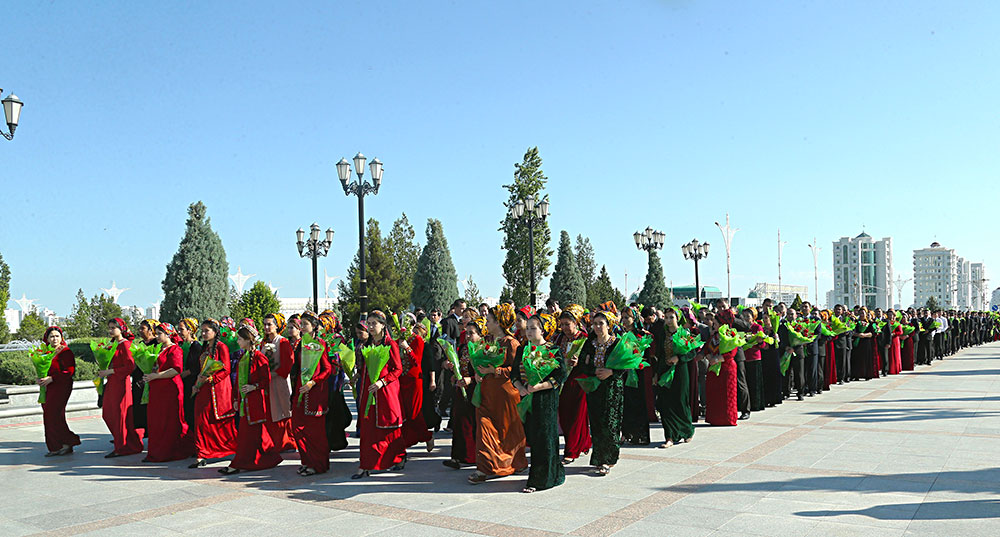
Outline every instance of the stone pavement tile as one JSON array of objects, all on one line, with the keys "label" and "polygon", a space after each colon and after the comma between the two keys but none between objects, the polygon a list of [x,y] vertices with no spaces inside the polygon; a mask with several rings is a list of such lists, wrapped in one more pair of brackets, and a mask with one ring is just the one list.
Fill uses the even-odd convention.
[{"label": "stone pavement tile", "polygon": [[3,534],[6,537],[19,537],[38,533],[44,531],[42,528],[12,519],[4,517],[0,517],[0,528],[2,528]]},{"label": "stone pavement tile", "polygon": [[992,498],[979,498],[979,499],[928,501],[921,503],[914,516],[914,520],[940,520],[996,519],[997,526],[1000,530],[1000,499]]},{"label": "stone pavement tile", "polygon": [[65,509],[44,514],[33,514],[15,519],[23,523],[41,528],[44,530],[54,530],[83,523],[91,522],[101,520],[115,515],[107,511],[103,511],[90,507],[73,507],[75,508]]},{"label": "stone pavement tile", "polygon": [[659,536],[682,537],[705,537],[711,534],[713,530],[699,527],[676,525],[677,524],[668,525],[642,520],[634,523],[617,532],[612,534],[615,537],[640,537]]},{"label": "stone pavement tile", "polygon": [[463,537],[471,535],[467,532],[413,523],[404,523],[404,524],[369,534],[375,537],[434,537],[438,536],[445,537]]},{"label": "stone pavement tile", "polygon": [[164,537],[182,535],[178,532],[143,522],[132,522],[130,523],[98,529],[93,531],[77,534],[83,537],[112,537],[116,536],[127,537],[137,536],[150,537]]},{"label": "stone pavement tile", "polygon": [[410,523],[403,521],[355,513],[348,513],[343,516],[339,516],[333,519],[320,520],[294,526],[273,535],[326,535],[340,537],[362,537]]},{"label": "stone pavement tile", "polygon": [[569,512],[543,507],[523,510],[514,516],[510,516],[500,521],[502,524],[524,528],[530,528],[559,533],[568,533],[599,518],[601,515],[584,513],[576,511]]},{"label": "stone pavement tile", "polygon": [[913,520],[906,529],[906,536],[920,537],[943,536],[982,537],[995,537],[1000,534],[1000,518],[978,518],[974,519]]},{"label": "stone pavement tile", "polygon": [[747,535],[764,535],[770,537],[800,537],[818,524],[817,520],[806,519],[802,518],[751,513],[740,513],[717,529]]},{"label": "stone pavement tile", "polygon": [[698,492],[690,494],[676,501],[674,505],[696,507],[708,507],[730,511],[743,512],[752,511],[756,512],[755,505],[762,499],[761,495],[726,490],[718,492]]},{"label": "stone pavement tile", "polygon": [[883,527],[869,526],[822,521],[801,537],[901,537],[904,533],[903,528],[895,529]]},{"label": "stone pavement tile", "polygon": [[929,480],[923,480],[919,481],[902,479],[898,479],[890,477],[883,477],[879,475],[874,475],[862,479],[856,490],[863,493],[876,492],[884,492],[902,494],[912,494],[919,497],[925,496],[932,486],[933,482]]},{"label": "stone pavement tile", "polygon": [[209,507],[198,507],[200,508],[191,509],[170,514],[147,519],[146,522],[153,525],[175,531],[182,532],[186,532],[195,530],[199,528],[212,526],[224,523],[228,517],[220,514],[220,512]]},{"label": "stone pavement tile", "polygon": [[62,510],[70,506],[76,506],[72,502],[68,502],[44,494],[29,492],[17,492],[10,494],[5,494],[0,504],[0,518],[17,519],[27,516],[36,515],[41,515]]},{"label": "stone pavement tile", "polygon": [[[488,496],[484,495],[482,499],[473,500],[465,503],[442,510],[436,514],[444,516],[464,518],[479,521],[494,523],[509,518],[513,509],[510,504],[493,501]],[[536,493],[531,495],[524,495],[533,497],[540,494]]]},{"label": "stone pavement tile", "polygon": [[713,529],[717,529],[737,515],[735,512],[712,508],[685,506],[674,504],[663,509],[645,518],[646,521],[669,525],[682,525]]}]

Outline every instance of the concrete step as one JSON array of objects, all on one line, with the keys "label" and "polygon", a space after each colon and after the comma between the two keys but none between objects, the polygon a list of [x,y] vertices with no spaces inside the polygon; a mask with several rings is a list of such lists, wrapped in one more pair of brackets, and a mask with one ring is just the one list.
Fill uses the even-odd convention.
[{"label": "concrete step", "polygon": [[[42,420],[42,407],[38,402],[39,386],[35,385],[20,386],[2,385],[0,389],[0,425],[37,421]],[[97,406],[97,395],[96,388],[91,381],[80,381],[74,383],[72,392],[68,403],[66,412],[68,417],[99,414],[100,410]]]}]

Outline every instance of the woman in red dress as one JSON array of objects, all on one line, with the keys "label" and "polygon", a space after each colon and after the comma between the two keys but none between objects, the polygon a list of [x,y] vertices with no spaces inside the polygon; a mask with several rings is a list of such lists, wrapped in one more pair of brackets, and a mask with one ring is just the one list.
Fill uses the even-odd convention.
[{"label": "woman in red dress", "polygon": [[421,442],[426,443],[426,449],[429,453],[434,447],[433,433],[428,429],[423,412],[423,388],[421,363],[425,346],[426,328],[422,324],[414,323],[412,330],[412,336],[400,345],[402,372],[399,378],[399,394],[401,409],[404,418],[403,431],[404,442],[407,448],[411,447]]},{"label": "woman in red dress", "polygon": [[718,332],[720,325],[713,313],[705,313],[705,320],[712,336],[703,348],[708,353],[710,366],[721,362],[721,368],[718,375],[709,370],[706,380],[706,421],[712,425],[722,425],[733,426],[737,425],[738,410],[737,405],[737,366],[735,360],[736,348],[724,354],[719,353],[720,338]]},{"label": "woman in red dress", "polygon": [[[300,318],[302,333],[311,335],[316,340],[312,344],[320,346],[314,351],[303,348],[304,342],[300,342],[296,349],[291,374],[293,384],[292,419],[293,432],[300,457],[301,464],[298,470],[299,475],[308,476],[329,471],[329,446],[326,430],[325,415],[328,410],[328,382],[332,369],[327,353],[327,346],[318,334],[320,323],[317,314],[305,311]],[[319,352],[319,361],[311,378],[304,383],[302,381],[302,356],[304,351]]]},{"label": "woman in red dress", "polygon": [[[399,395],[402,366],[398,346],[389,336],[386,329],[386,315],[376,309],[368,315],[366,327],[369,337],[363,347],[387,346],[389,350],[389,360],[379,373],[379,377],[373,384],[368,374],[361,346],[356,354],[358,375],[358,406],[359,410],[358,427],[360,434],[360,459],[359,470],[351,479],[358,479],[369,476],[371,471],[391,470],[398,471],[405,467],[405,441],[402,430],[403,418]],[[366,414],[364,410],[369,397],[374,397],[374,403]]]},{"label": "woman in red dress", "polygon": [[189,458],[193,453],[193,445],[187,435],[188,426],[185,419],[184,411],[183,380],[180,373],[183,368],[183,350],[179,344],[180,338],[173,326],[168,323],[159,323],[154,330],[156,338],[162,349],[158,355],[156,372],[143,375],[142,382],[150,388],[147,409],[149,418],[146,431],[148,445],[147,456],[142,462],[164,462]]},{"label": "woman in red dress", "polygon": [[271,381],[271,370],[269,359],[254,347],[259,336],[253,325],[244,325],[237,332],[237,343],[244,352],[239,364],[238,379],[239,407],[240,423],[238,429],[236,454],[228,467],[219,469],[220,474],[228,475],[235,474],[242,470],[259,470],[276,467],[281,463],[282,459],[279,453],[280,445],[274,444],[265,424],[272,423],[268,406]]},{"label": "woman in red dress", "polygon": [[903,332],[901,324],[894,327],[892,325],[896,322],[895,317],[895,313],[892,309],[887,312],[887,318],[886,322],[888,326],[888,331],[890,336],[889,357],[888,370],[890,374],[898,374],[902,372],[902,363],[900,339]]},{"label": "woman in red dress", "polygon": [[136,366],[130,351],[130,345],[135,336],[130,332],[124,320],[116,317],[107,323],[109,336],[112,341],[117,343],[109,369],[98,371],[99,377],[106,378],[103,395],[102,416],[113,437],[114,449],[104,457],[109,458],[140,453],[144,450],[142,440],[135,428],[132,415],[133,406],[132,381],[131,375]]},{"label": "woman in red dress", "polygon": [[[578,362],[578,356],[567,362],[570,372],[567,381],[563,384],[559,399],[559,424],[565,438],[562,464],[570,464],[582,454],[588,453],[593,445],[590,433],[586,394],[580,384],[572,380],[586,377],[586,373]],[[553,342],[566,355],[574,341],[587,338],[587,334],[579,328],[585,309],[577,304],[571,304],[561,311],[559,319],[560,331]]]},{"label": "woman in red dress", "polygon": [[73,388],[72,379],[75,369],[75,356],[66,344],[62,329],[57,326],[51,326],[45,332],[43,339],[49,346],[60,349],[54,357],[46,376],[38,379],[37,384],[45,389],[45,401],[42,405],[45,439],[48,450],[46,457],[67,455],[73,452],[73,446],[80,445],[80,438],[69,429],[66,419],[65,408]]},{"label": "woman in red dress", "polygon": [[234,418],[236,411],[233,405],[232,386],[229,376],[230,372],[229,350],[226,345],[218,340],[220,325],[215,319],[206,319],[201,324],[201,333],[203,344],[203,350],[200,362],[203,369],[208,358],[222,363],[222,368],[208,376],[200,374],[193,390],[196,395],[194,408],[196,416],[195,447],[197,460],[188,468],[197,468],[207,465],[207,459],[220,458],[234,454],[237,443],[237,433]]},{"label": "woman in red dress", "polygon": [[291,395],[288,378],[293,364],[293,347],[290,341],[280,334],[286,329],[285,316],[279,312],[264,316],[263,323],[264,335],[259,348],[260,352],[267,357],[270,369],[268,395],[268,408],[270,416],[265,425],[271,438],[281,451],[292,451],[296,449],[291,423]]}]

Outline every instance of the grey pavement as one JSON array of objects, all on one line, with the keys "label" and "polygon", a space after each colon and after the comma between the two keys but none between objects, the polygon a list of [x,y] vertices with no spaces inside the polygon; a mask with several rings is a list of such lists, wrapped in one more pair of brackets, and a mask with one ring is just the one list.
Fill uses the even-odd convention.
[{"label": "grey pavement", "polygon": [[591,476],[585,456],[568,467],[566,485],[533,494],[521,494],[525,476],[515,476],[472,487],[464,480],[470,470],[454,471],[441,466],[449,451],[449,435],[439,433],[435,451],[413,450],[405,472],[377,475],[362,481],[349,480],[358,463],[356,439],[346,451],[334,453],[331,473],[305,478],[296,475],[297,455],[289,454],[278,469],[223,478],[216,471],[224,461],[194,471],[186,468],[189,461],[145,465],[139,456],[103,460],[111,439],[99,417],[72,419],[71,426],[84,440],[73,456],[45,459],[41,424],[0,425],[0,534],[9,537],[24,535],[298,535],[377,536],[466,535],[515,536],[551,535],[794,536],[1000,536],[1000,462],[1000,343],[965,351],[917,371],[871,381],[850,383],[802,402],[788,401],[732,428],[698,427],[693,443],[656,450],[663,437],[657,425],[653,431],[654,447],[623,447],[621,460],[608,477]]}]

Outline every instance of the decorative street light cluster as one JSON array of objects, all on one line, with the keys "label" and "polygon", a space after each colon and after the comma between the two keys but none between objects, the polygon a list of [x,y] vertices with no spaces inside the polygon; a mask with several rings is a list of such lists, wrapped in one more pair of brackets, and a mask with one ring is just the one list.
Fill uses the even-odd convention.
[{"label": "decorative street light cluster", "polygon": [[313,223],[310,227],[310,232],[308,240],[305,240],[305,231],[300,228],[296,231],[297,243],[298,250],[301,257],[310,258],[312,263],[313,301],[314,311],[319,311],[320,309],[318,302],[318,289],[317,258],[327,256],[331,246],[334,234],[334,230],[330,229],[326,229],[326,236],[325,240],[320,240],[320,228],[317,223]]},{"label": "decorative street light cluster", "polygon": [[[1,101],[3,105],[6,122],[9,130],[9,134],[2,131],[0,133],[8,140],[12,140],[17,126],[18,126],[20,113],[23,103],[12,93]],[[3,89],[0,89],[0,94],[2,94]]]},{"label": "decorative street light cluster", "polygon": [[655,250],[662,249],[664,245],[665,236],[664,232],[647,227],[644,232],[636,231],[633,235],[637,248],[649,252]]},{"label": "decorative street light cluster", "polygon": [[698,266],[699,261],[707,257],[709,253],[710,246],[708,242],[701,243],[695,238],[688,243],[681,246],[682,252],[685,259],[694,261],[695,273],[695,285],[696,289],[695,298],[695,302],[700,302],[701,296]]},{"label": "decorative street light cluster", "polygon": [[352,182],[351,163],[344,157],[336,164],[338,176],[341,182],[345,195],[356,195],[358,199],[359,239],[360,292],[361,308],[360,316],[362,321],[367,317],[368,304],[366,270],[365,236],[364,197],[368,194],[377,195],[382,182],[383,164],[376,158],[369,164],[371,176],[371,184],[363,179],[366,161],[366,157],[359,152],[353,159],[357,180]]},{"label": "decorative street light cluster", "polygon": [[518,200],[511,208],[511,213],[515,220],[520,220],[526,222],[529,230],[529,262],[530,284],[530,302],[532,306],[537,306],[536,301],[536,287],[534,265],[534,245],[533,234],[534,226],[543,223],[546,219],[548,215],[549,202],[543,199],[537,204],[534,196],[530,195],[523,200]]}]

